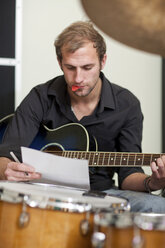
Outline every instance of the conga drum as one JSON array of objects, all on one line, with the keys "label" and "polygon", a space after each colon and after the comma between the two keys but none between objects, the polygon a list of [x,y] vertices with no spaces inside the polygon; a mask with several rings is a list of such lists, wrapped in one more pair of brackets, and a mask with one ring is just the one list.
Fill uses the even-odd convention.
[{"label": "conga drum", "polygon": [[92,247],[91,238],[93,231],[93,218],[95,213],[102,210],[119,212],[129,210],[129,202],[125,199],[102,194],[98,194],[94,192],[90,193],[82,190],[66,187],[55,186],[44,184],[33,184],[18,182],[0,181],[0,248],[52,248],[56,247],[63,248],[77,248]]},{"label": "conga drum", "polygon": [[105,248],[157,248],[157,247],[161,248],[165,247],[165,214],[147,213],[130,213],[132,212],[114,213],[101,212],[95,214],[94,219],[94,232],[92,236],[92,242],[94,248],[100,247]]},{"label": "conga drum", "polygon": [[165,246],[165,214],[149,213],[138,213],[140,214],[135,214],[134,221],[135,225],[140,229],[140,233],[144,240],[144,247],[147,248],[156,248],[154,247],[164,248]]},{"label": "conga drum", "polygon": [[[96,213],[94,217],[94,232],[92,236],[92,244],[94,248],[96,247],[107,248],[132,248],[133,246],[134,229],[133,228],[133,218],[131,213],[129,212],[113,213],[112,211],[111,213],[107,212],[99,212],[101,213]],[[142,247],[137,247],[140,248]]]}]

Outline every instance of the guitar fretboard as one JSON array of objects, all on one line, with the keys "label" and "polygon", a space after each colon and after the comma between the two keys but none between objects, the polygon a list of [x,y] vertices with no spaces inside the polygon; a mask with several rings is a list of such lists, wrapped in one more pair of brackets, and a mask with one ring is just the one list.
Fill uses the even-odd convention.
[{"label": "guitar fretboard", "polygon": [[124,166],[133,167],[150,166],[151,162],[162,156],[162,154],[157,154],[133,153],[129,153],[123,152],[125,153],[119,152],[100,152],[72,151],[48,151],[49,153],[53,153],[53,154],[69,158],[84,159],[88,160],[89,166],[95,166],[93,167],[100,166],[98,167],[105,166],[116,167]]}]

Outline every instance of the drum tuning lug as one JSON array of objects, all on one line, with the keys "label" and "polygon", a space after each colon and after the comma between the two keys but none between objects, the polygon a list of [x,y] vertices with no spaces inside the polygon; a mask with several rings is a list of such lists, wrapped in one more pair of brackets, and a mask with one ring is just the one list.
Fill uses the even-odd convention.
[{"label": "drum tuning lug", "polygon": [[88,233],[90,228],[89,221],[86,219],[85,219],[81,221],[80,224],[80,231],[83,236],[86,236]]},{"label": "drum tuning lug", "polygon": [[19,217],[19,227],[22,228],[26,227],[28,225],[30,218],[30,217],[29,213],[25,212],[22,212]]},{"label": "drum tuning lug", "polygon": [[135,248],[144,248],[145,246],[144,247],[145,242],[144,237],[140,234],[140,230],[135,226],[134,227],[134,235],[132,243],[132,247]]},{"label": "drum tuning lug", "polygon": [[23,228],[27,226],[29,222],[30,218],[30,214],[26,211],[27,207],[26,202],[28,198],[27,196],[24,196],[23,200],[22,211],[19,217],[18,223],[20,228]]},{"label": "drum tuning lug", "polygon": [[92,243],[92,247],[95,248],[103,248],[105,244],[105,241],[106,237],[104,233],[100,232],[94,232],[92,236],[92,241],[91,239]]},{"label": "drum tuning lug", "polygon": [[135,237],[133,238],[132,247],[135,248],[144,248],[145,247],[144,244],[144,238],[140,236]]}]

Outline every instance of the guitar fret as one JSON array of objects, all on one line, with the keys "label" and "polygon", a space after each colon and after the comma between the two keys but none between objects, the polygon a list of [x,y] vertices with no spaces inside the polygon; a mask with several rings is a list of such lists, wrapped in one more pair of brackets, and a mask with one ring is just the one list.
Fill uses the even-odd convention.
[{"label": "guitar fret", "polygon": [[83,159],[87,159],[87,152],[84,152],[84,154]]},{"label": "guitar fret", "polygon": [[121,153],[120,163],[120,167],[122,165],[122,161],[123,153]]},{"label": "guitar fret", "polygon": [[76,154],[77,152],[77,159],[80,159],[81,157],[81,152],[77,151]]},{"label": "guitar fret", "polygon": [[122,156],[121,165],[128,165],[128,153],[123,153]]},{"label": "guitar fret", "polygon": [[102,165],[103,167],[105,160],[104,162],[105,158],[105,153],[102,153],[103,156],[102,161]]},{"label": "guitar fret", "polygon": [[108,153],[106,151],[104,154],[104,164],[102,162],[102,165],[105,165],[105,164],[108,165],[109,165],[109,161],[110,157]]},{"label": "guitar fret", "polygon": [[76,153],[74,152],[72,152],[71,156],[72,158],[76,158]]},{"label": "guitar fret", "polygon": [[150,159],[150,164],[151,164],[153,157],[152,153]]},{"label": "guitar fret", "polygon": [[72,156],[73,152],[71,150],[68,155],[69,158],[74,158]]},{"label": "guitar fret", "polygon": [[115,153],[117,154],[115,160],[115,165],[121,165],[121,157],[122,157],[121,153]]},{"label": "guitar fret", "polygon": [[144,165],[144,154],[142,154],[142,165]]},{"label": "guitar fret", "polygon": [[93,165],[94,167],[95,163],[95,153],[93,152],[91,152],[91,156],[92,160],[91,165]]},{"label": "guitar fret", "polygon": [[143,163],[143,155],[139,153],[136,155],[136,158],[134,166],[141,165],[142,167]]},{"label": "guitar fret", "polygon": [[115,162],[115,153],[111,153],[111,155],[109,161],[109,165],[116,165],[114,164]]},{"label": "guitar fret", "polygon": [[104,161],[105,153],[103,152],[99,152],[99,161],[98,165],[103,166],[104,165]]},{"label": "guitar fret", "polygon": [[82,152],[82,159],[86,159],[86,152]]},{"label": "guitar fret", "polygon": [[109,153],[108,159],[108,163],[106,164],[110,165],[110,159],[111,153]]},{"label": "guitar fret", "polygon": [[78,151],[77,154],[77,159],[81,159],[81,152]]},{"label": "guitar fret", "polygon": [[91,153],[87,153],[86,151],[86,156],[87,154],[86,159],[88,159],[89,162],[90,160]]},{"label": "guitar fret", "polygon": [[135,166],[135,162],[136,160],[137,154],[135,154],[134,162],[134,166]]},{"label": "guitar fret", "polygon": [[150,165],[150,164],[152,160],[152,158],[150,154],[145,154],[144,156],[143,165]]},{"label": "guitar fret", "polygon": [[128,166],[130,154],[128,152],[127,156],[128,154],[127,161],[127,166]]},{"label": "guitar fret", "polygon": [[134,166],[136,157],[135,154],[130,154],[129,152],[129,156],[128,163],[127,162],[128,166]]},{"label": "guitar fret", "polygon": [[92,166],[93,166],[93,154],[90,152],[89,165]]},{"label": "guitar fret", "polygon": [[161,156],[161,154],[153,154],[152,158],[152,162],[155,162],[157,158],[160,158]]},{"label": "guitar fret", "polygon": [[101,165],[100,161],[101,159],[100,155],[102,154],[99,152],[98,155],[97,165]]},{"label": "guitar fret", "polygon": [[64,152],[64,156],[67,157],[68,152]]},{"label": "guitar fret", "polygon": [[98,152],[94,153],[96,154],[93,153],[93,165],[96,165],[94,166],[98,165]]},{"label": "guitar fret", "polygon": [[68,155],[69,155],[69,158],[73,158],[72,157],[73,152],[71,150]]}]

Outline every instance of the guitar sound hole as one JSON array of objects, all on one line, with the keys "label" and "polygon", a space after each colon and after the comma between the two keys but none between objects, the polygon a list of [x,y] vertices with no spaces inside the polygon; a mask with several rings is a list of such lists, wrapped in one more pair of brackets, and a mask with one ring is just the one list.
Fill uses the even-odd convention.
[{"label": "guitar sound hole", "polygon": [[53,153],[55,151],[61,151],[61,148],[59,146],[55,146],[51,145],[52,146],[48,146],[44,149],[42,150],[45,152],[52,152]]}]

